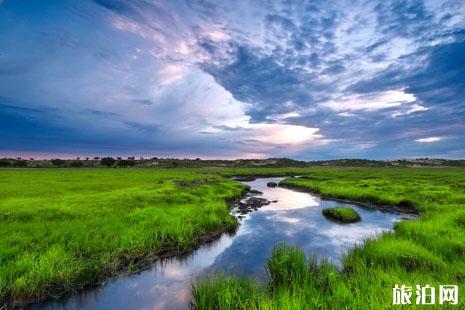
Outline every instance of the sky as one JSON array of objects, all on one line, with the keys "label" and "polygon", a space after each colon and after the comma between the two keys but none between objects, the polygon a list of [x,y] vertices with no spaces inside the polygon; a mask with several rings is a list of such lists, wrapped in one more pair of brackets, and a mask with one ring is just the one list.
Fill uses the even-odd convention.
[{"label": "sky", "polygon": [[294,1],[257,1],[67,0],[0,0],[0,157],[147,156],[213,159],[288,157],[303,160],[350,158],[388,159],[427,157],[458,159],[465,158],[465,0],[389,1]]}]

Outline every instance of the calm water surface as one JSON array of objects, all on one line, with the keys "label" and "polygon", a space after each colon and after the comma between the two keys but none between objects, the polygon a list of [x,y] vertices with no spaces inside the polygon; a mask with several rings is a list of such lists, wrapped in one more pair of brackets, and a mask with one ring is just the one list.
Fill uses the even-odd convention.
[{"label": "calm water surface", "polygon": [[[321,199],[318,196],[283,188],[267,188],[267,182],[279,182],[284,178],[262,178],[243,183],[264,193],[260,197],[277,201],[254,212],[247,214],[236,233],[232,235],[225,234],[215,242],[203,246],[189,255],[157,262],[149,269],[133,276],[124,276],[108,282],[104,285],[56,302],[41,305],[33,308],[41,309],[187,309],[191,298],[191,284],[197,279],[208,274],[219,272],[228,274],[253,276],[262,281],[265,277],[264,265],[274,245],[279,241],[300,246],[308,256],[315,255],[321,258],[327,258],[339,266],[344,253],[354,245],[362,243],[364,239],[371,238],[384,231],[391,230],[395,222],[400,220],[401,216],[351,204]],[[361,215],[362,221],[354,224],[338,224],[328,220],[320,213],[323,207],[348,206],[354,208]]]}]

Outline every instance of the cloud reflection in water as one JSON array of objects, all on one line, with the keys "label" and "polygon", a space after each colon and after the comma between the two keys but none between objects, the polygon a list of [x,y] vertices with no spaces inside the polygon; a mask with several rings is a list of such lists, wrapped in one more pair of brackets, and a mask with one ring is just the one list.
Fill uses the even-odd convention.
[{"label": "cloud reflection in water", "polygon": [[[137,275],[119,278],[100,288],[95,289],[61,302],[51,303],[38,308],[50,309],[187,309],[191,296],[191,285],[197,278],[218,272],[230,274],[253,276],[263,281],[265,274],[264,264],[276,242],[284,242],[302,247],[307,255],[327,259],[339,265],[343,256],[351,247],[392,228],[394,222],[400,220],[400,216],[345,203],[326,200],[321,200],[318,196],[282,188],[267,188],[266,182],[279,182],[283,178],[268,178],[246,183],[254,189],[261,191],[265,199],[278,201],[247,215],[234,236],[224,235],[214,243],[204,246],[187,257],[166,260],[156,263],[152,268]],[[341,225],[328,220],[321,214],[322,207],[351,206],[361,215],[362,221],[358,223]]]}]

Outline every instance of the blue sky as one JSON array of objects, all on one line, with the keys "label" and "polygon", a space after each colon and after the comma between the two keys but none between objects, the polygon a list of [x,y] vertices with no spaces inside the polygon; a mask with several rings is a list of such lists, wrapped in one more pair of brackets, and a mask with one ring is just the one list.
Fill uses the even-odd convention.
[{"label": "blue sky", "polygon": [[465,158],[465,1],[259,1],[224,1],[96,0],[92,1],[0,0],[0,156],[149,156],[231,158],[289,157],[306,160],[356,157],[379,159],[423,157]]}]

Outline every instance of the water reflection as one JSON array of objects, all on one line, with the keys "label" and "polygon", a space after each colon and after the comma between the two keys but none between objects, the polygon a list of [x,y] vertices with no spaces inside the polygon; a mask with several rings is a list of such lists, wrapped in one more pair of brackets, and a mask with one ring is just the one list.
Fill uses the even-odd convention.
[{"label": "water reflection", "polygon": [[[64,300],[35,307],[37,309],[187,309],[191,296],[191,283],[200,277],[218,272],[229,274],[252,276],[260,280],[264,279],[265,272],[264,265],[274,245],[278,242],[284,242],[300,246],[308,256],[313,255],[330,260],[340,265],[341,259],[348,249],[368,238],[373,237],[384,231],[392,229],[394,222],[400,220],[400,215],[391,214],[350,204],[327,200],[322,200],[317,196],[282,188],[267,188],[267,182],[279,182],[283,178],[266,178],[244,183],[262,192],[265,199],[278,201],[246,215],[235,235],[224,235],[214,243],[202,247],[188,256],[157,262],[152,268],[134,276],[118,278],[99,288],[93,289]],[[362,218],[360,223],[342,225],[327,220],[321,213],[322,207],[349,206],[357,210]]]}]

